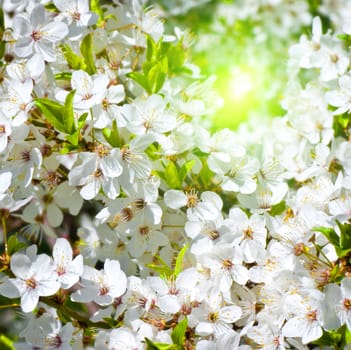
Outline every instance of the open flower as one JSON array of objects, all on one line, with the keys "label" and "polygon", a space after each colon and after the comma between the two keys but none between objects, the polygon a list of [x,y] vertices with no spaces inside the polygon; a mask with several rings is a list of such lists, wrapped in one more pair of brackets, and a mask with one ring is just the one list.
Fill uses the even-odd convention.
[{"label": "open flower", "polygon": [[99,271],[89,266],[84,266],[84,271],[82,277],[82,282],[83,288],[72,294],[71,297],[72,301],[79,302],[89,302],[93,301],[100,305],[109,305],[113,303],[114,299],[120,297],[126,291],[127,285],[127,279],[125,274],[120,268],[120,263],[116,260],[107,259],[104,265],[104,269]]},{"label": "open flower", "polygon": [[68,24],[69,33],[68,34],[70,40],[76,40],[81,39],[85,32],[88,26],[96,23],[98,17],[96,13],[89,11],[89,0],[53,0],[55,5],[61,12],[59,18],[63,18]]},{"label": "open flower", "polygon": [[235,322],[240,318],[242,313],[240,307],[233,305],[225,305],[222,295],[213,288],[206,299],[202,302],[200,306],[194,310],[189,321],[191,323],[198,321],[196,327],[196,331],[198,335],[207,336],[213,334],[217,337],[220,337],[232,329],[231,324]]},{"label": "open flower", "polygon": [[67,289],[74,285],[79,279],[83,272],[83,256],[79,255],[72,260],[72,249],[69,243],[66,239],[62,238],[58,238],[53,248],[53,257],[54,263],[56,267],[56,271],[59,281],[61,284],[62,288]]},{"label": "open flower", "polygon": [[38,303],[40,296],[49,296],[54,294],[58,291],[60,284],[57,279],[57,276],[54,272],[54,266],[50,257],[45,254],[35,255],[36,247],[33,246],[27,249],[27,254],[20,253],[16,253],[11,257],[10,266],[12,271],[16,278],[7,279],[0,287],[0,294],[10,298],[21,297],[21,307],[24,312],[30,312],[34,310]]},{"label": "open flower", "polygon": [[29,19],[23,15],[19,15],[15,17],[13,25],[14,31],[14,35],[17,40],[14,49],[16,55],[25,58],[32,56],[33,53],[39,57],[38,64],[38,72],[44,70],[44,61],[49,62],[54,62],[56,59],[55,48],[55,44],[66,36],[68,32],[68,28],[66,24],[58,21],[49,21],[46,14],[45,9],[42,5],[39,4],[34,7],[30,15]]}]

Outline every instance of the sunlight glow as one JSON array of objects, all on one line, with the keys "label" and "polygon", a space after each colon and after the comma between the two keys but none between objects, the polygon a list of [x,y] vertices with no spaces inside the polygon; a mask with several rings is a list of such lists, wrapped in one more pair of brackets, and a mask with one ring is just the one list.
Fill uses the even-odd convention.
[{"label": "sunlight glow", "polygon": [[236,68],[232,70],[228,86],[229,90],[230,90],[229,95],[236,99],[242,98],[250,92],[251,92],[254,87],[254,80],[252,75],[250,72],[243,70],[239,68]]}]

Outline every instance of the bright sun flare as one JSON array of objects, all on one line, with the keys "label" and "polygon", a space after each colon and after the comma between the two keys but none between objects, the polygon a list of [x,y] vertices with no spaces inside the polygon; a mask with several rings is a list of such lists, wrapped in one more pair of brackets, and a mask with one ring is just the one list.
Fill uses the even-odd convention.
[{"label": "bright sun flare", "polygon": [[254,87],[254,81],[253,77],[251,73],[240,68],[236,68],[232,70],[230,77],[229,84],[228,82],[229,94],[230,96],[236,99],[242,98],[250,92],[251,92]]}]

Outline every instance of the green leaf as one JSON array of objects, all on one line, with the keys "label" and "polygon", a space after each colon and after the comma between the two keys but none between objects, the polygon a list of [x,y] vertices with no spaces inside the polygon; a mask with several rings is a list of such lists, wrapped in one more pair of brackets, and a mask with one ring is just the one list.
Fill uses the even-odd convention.
[{"label": "green leaf", "polygon": [[187,328],[188,322],[187,318],[184,318],[183,320],[179,322],[172,332],[171,336],[173,343],[179,345],[180,349],[184,350],[184,343],[185,335]]},{"label": "green leaf", "polygon": [[78,122],[78,129],[81,129],[85,124],[85,122],[88,116],[88,115],[87,111],[86,113],[84,113],[79,117]]},{"label": "green leaf", "polygon": [[99,17],[98,21],[98,25],[102,23],[104,20],[104,12],[100,5],[99,0],[90,0],[90,5],[91,11],[95,12]]},{"label": "green leaf", "polygon": [[[161,147],[157,142],[153,142],[155,143],[150,144],[144,151],[151,160],[157,160],[161,158]],[[155,173],[157,173],[156,171]]]},{"label": "green leaf", "polygon": [[159,343],[155,343],[150,340],[151,339],[145,338],[146,346],[147,344],[146,350],[180,350],[180,347],[179,349],[178,345],[173,344]]},{"label": "green leaf", "polygon": [[61,46],[62,50],[62,52],[68,64],[72,69],[76,70],[85,69],[85,63],[83,58],[76,54],[68,44],[65,44]]},{"label": "green leaf", "polygon": [[329,346],[337,345],[337,344],[340,340],[340,336],[339,338],[337,334],[332,334],[335,332],[331,332],[323,331],[323,335],[317,340],[313,341],[312,343],[316,345]]},{"label": "green leaf", "polygon": [[164,56],[164,57],[156,62],[152,67],[147,74],[147,78],[148,82],[151,87],[151,93],[157,93],[162,87],[166,79],[168,70],[168,60],[166,56]]},{"label": "green leaf", "polygon": [[60,72],[62,73],[58,73],[54,75],[55,80],[65,80],[70,81],[72,76],[72,73],[68,72]]},{"label": "green leaf", "polygon": [[6,45],[5,41],[0,41],[0,59],[4,56],[5,52]]},{"label": "green leaf", "polygon": [[59,13],[60,12],[57,8],[53,3],[49,3],[45,5],[45,9],[50,12],[52,12]]},{"label": "green leaf", "polygon": [[350,122],[350,116],[347,114],[343,114],[338,117],[338,121],[342,128],[347,128]]},{"label": "green leaf", "polygon": [[337,224],[340,230],[340,247],[343,249],[351,250],[351,224],[346,224],[348,223],[342,224],[338,221],[336,221]]},{"label": "green leaf", "polygon": [[339,237],[338,235],[333,228],[323,227],[316,227],[312,229],[314,231],[321,232],[329,241],[335,248],[337,247],[339,248],[340,246]]},{"label": "green leaf", "polygon": [[62,310],[61,309],[57,309],[57,316],[60,321],[64,323],[72,322],[71,321],[71,317],[66,313]]},{"label": "green leaf", "polygon": [[76,91],[72,90],[66,97],[65,102],[63,113],[63,122],[66,133],[71,134],[73,134],[76,130],[74,115],[73,104],[74,96]]},{"label": "green leaf", "polygon": [[152,94],[147,77],[142,73],[138,72],[129,72],[131,73],[127,73],[126,76],[132,79],[136,82],[142,87],[143,87],[148,94]]},{"label": "green leaf", "polygon": [[170,277],[173,273],[173,271],[159,255],[157,255],[153,258],[155,259],[155,263],[146,264],[147,267],[159,273],[160,276]]},{"label": "green leaf", "polygon": [[169,187],[173,189],[181,189],[182,184],[180,181],[177,168],[174,162],[171,161],[170,160],[165,169],[165,180]]},{"label": "green leaf", "polygon": [[43,114],[52,126],[57,130],[65,133],[66,131],[64,124],[63,117],[64,108],[60,103],[44,98],[38,98],[34,100],[34,102],[36,106]]},{"label": "green leaf", "polygon": [[351,118],[350,114],[346,113],[343,114],[339,115],[338,115],[334,117],[333,127],[335,135],[335,137],[340,136],[344,137],[348,137],[348,133],[347,129],[351,126]]},{"label": "green leaf", "polygon": [[0,8],[0,43],[0,57],[1,59],[4,55],[5,53],[6,42],[2,40],[3,35],[5,30],[5,24],[4,13],[2,8]]},{"label": "green leaf", "polygon": [[171,268],[167,266],[162,266],[149,263],[151,264],[146,264],[146,267],[150,268],[150,269],[155,271],[156,272],[161,276],[165,276],[167,277],[171,275],[172,275],[173,272]]},{"label": "green leaf", "polygon": [[269,212],[270,212],[271,215],[274,216],[282,214],[285,211],[286,207],[286,202],[284,201],[281,202],[272,206]]},{"label": "green leaf", "polygon": [[175,45],[170,47],[167,53],[168,60],[169,70],[174,73],[181,72],[186,59],[186,52],[183,47],[181,42],[180,42]]},{"label": "green leaf", "polygon": [[185,254],[189,247],[188,245],[185,245],[179,252],[177,256],[174,271],[174,276],[175,274],[176,278],[183,269],[183,262]]},{"label": "green leaf", "polygon": [[350,331],[348,330],[346,325],[342,325],[339,329],[330,331],[323,331],[323,335],[318,339],[317,340],[312,342],[312,344],[324,346],[331,346],[335,349],[344,349],[346,345],[350,343],[351,338]]},{"label": "green leaf", "polygon": [[169,43],[163,43],[162,38],[156,43],[150,35],[146,35],[147,41],[146,60],[143,64],[142,68],[142,72],[131,72],[126,75],[135,81],[143,87],[148,94],[157,93],[162,87],[164,83],[168,73],[168,61],[167,52],[169,47]]},{"label": "green leaf", "polygon": [[[85,124],[85,122],[88,116],[88,113],[86,112],[79,117],[78,122],[78,127],[76,131],[73,134],[69,135],[66,136],[66,140],[70,142],[72,145],[77,146],[79,143],[81,134],[81,130]],[[70,149],[71,152],[74,149]]]},{"label": "green leaf", "polygon": [[340,266],[338,264],[334,264],[336,265],[331,269],[329,279],[329,283],[340,283],[341,281],[344,277],[344,273],[341,271],[340,270]]},{"label": "green leaf", "polygon": [[11,255],[17,252],[26,247],[26,245],[25,243],[18,240],[17,235],[18,234],[13,234],[15,235],[11,235],[8,240],[8,251],[9,255]]},{"label": "green leaf", "polygon": [[0,30],[1,38],[5,30],[5,21],[3,9],[0,6]]},{"label": "green leaf", "polygon": [[85,69],[84,69],[87,73],[91,75],[96,73],[95,59],[93,53],[93,44],[92,35],[91,33],[87,35],[86,35],[82,41],[80,48],[82,56],[84,57],[85,63]]},{"label": "green leaf", "polygon": [[179,170],[178,175],[179,173],[179,180],[182,185],[187,175],[191,170],[195,163],[195,160],[190,160],[183,164]]},{"label": "green leaf", "polygon": [[119,147],[121,146],[121,142],[118,129],[116,120],[114,120],[112,124],[112,128],[109,127],[102,130],[103,135],[106,141],[113,147]]},{"label": "green leaf", "polygon": [[200,176],[201,186],[205,189],[207,189],[211,187],[213,176],[214,178],[214,174],[209,168],[206,160],[203,160],[203,165],[199,174]]},{"label": "green leaf", "polygon": [[331,228],[319,227],[312,229],[315,231],[321,232],[330,242],[333,245],[338,256],[340,258],[347,256],[351,253],[351,225],[347,223],[343,224],[337,221],[337,224],[340,230],[340,236],[336,233],[334,229]]},{"label": "green leaf", "polygon": [[157,176],[161,179],[165,181],[165,173],[162,171],[160,171],[153,169],[152,172],[153,175]]},{"label": "green leaf", "polygon": [[1,335],[0,336],[0,348],[3,350],[16,350],[15,346],[13,345],[13,341],[5,335],[3,334]]},{"label": "green leaf", "polygon": [[109,325],[111,329],[116,328],[118,328],[118,321],[111,317],[104,317],[103,320]]},{"label": "green leaf", "polygon": [[[152,61],[157,59],[157,54],[158,48],[157,44],[154,40],[150,35],[146,34],[147,44],[146,57],[146,61]],[[162,41],[162,38],[159,39]]]},{"label": "green leaf", "polygon": [[343,345],[345,346],[351,343],[351,330],[349,330],[346,326],[345,324],[345,330],[344,337],[343,341],[344,339],[344,343]]}]

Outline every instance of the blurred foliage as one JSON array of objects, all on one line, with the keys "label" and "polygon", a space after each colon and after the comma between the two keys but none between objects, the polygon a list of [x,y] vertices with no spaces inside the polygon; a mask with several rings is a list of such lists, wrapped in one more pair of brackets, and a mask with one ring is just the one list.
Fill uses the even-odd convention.
[{"label": "blurred foliage", "polygon": [[[280,104],[288,78],[287,69],[288,50],[292,43],[297,42],[302,34],[311,34],[311,24],[305,25],[293,26],[287,36],[279,32],[279,24],[280,18],[275,17],[271,20],[277,22],[275,27],[269,28],[269,22],[261,23],[259,18],[269,19],[269,6],[258,5],[258,15],[254,17],[247,16],[242,19],[236,18],[230,23],[220,15],[218,9],[220,5],[233,6],[240,6],[241,0],[200,0],[196,1],[168,0],[149,0],[148,5],[158,5],[164,10],[166,19],[165,24],[169,33],[176,27],[189,31],[195,39],[191,49],[191,60],[201,68],[201,73],[206,76],[215,75],[216,79],[214,88],[224,101],[223,106],[213,118],[213,129],[219,129],[224,127],[237,128],[241,122],[248,119],[250,115],[254,116],[271,117],[280,116],[284,114]],[[307,10],[312,18],[317,15],[321,17],[325,29],[330,26],[330,20],[318,11],[323,0],[305,0]],[[251,80],[249,89],[246,82],[241,81],[242,71]],[[237,94],[234,90],[239,90],[243,84],[247,87],[243,94]],[[300,15],[296,13],[296,18]]]}]

